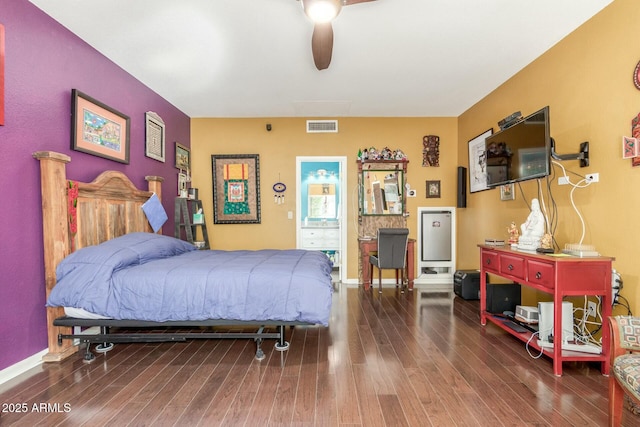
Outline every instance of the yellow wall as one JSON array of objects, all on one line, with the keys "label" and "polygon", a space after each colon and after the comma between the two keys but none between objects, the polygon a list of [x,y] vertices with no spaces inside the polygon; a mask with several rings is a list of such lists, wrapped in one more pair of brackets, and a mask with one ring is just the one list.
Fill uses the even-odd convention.
[{"label": "yellow wall", "polygon": [[[306,134],[306,118],[291,118],[221,119],[205,118],[192,120],[192,132],[191,141],[193,176],[192,186],[199,188],[199,196],[203,203],[208,233],[213,249],[227,249],[293,248],[296,244],[296,221],[287,219],[287,211],[296,212],[296,156],[346,156],[348,170],[347,185],[348,211],[346,223],[348,239],[347,257],[348,261],[347,278],[357,279],[357,153],[359,148],[372,147],[404,150],[409,159],[407,182],[417,190],[418,197],[408,199],[410,237],[416,237],[417,219],[417,208],[424,206],[456,206],[456,172],[458,164],[457,141],[457,118],[340,118],[338,134]],[[262,224],[213,224],[213,210],[211,164],[211,154],[260,154]],[[422,167],[422,137],[431,134],[440,136],[440,167]],[[425,180],[441,180],[441,199],[426,198]],[[272,185],[279,180],[287,185],[284,205],[274,204]],[[266,123],[272,124],[272,131],[266,131]]]},{"label": "yellow wall", "polygon": [[[575,202],[587,222],[584,243],[593,244],[600,253],[616,257],[614,266],[622,275],[624,282],[623,294],[631,303],[633,309],[639,308],[637,291],[640,273],[638,229],[640,168],[632,168],[630,161],[621,159],[621,136],[630,134],[630,120],[640,112],[640,92],[632,84],[632,73],[640,57],[637,45],[637,23],[640,19],[640,11],[636,0],[617,0],[484,99],[459,117],[459,163],[467,164],[466,141],[491,126],[498,130],[497,122],[517,110],[526,115],[546,105],[550,106],[551,133],[560,154],[577,153],[581,141],[590,141],[590,167],[580,169],[577,161],[564,161],[561,165],[579,174],[600,172],[600,183],[575,191]],[[468,208],[458,212],[458,238],[459,266],[478,267],[477,243],[490,236],[506,236],[506,227],[513,220],[521,224],[526,218],[528,210],[518,190],[515,201],[500,202],[498,189],[472,194],[468,199]],[[580,221],[569,203],[570,186],[557,186],[557,178],[551,185],[552,194],[558,206],[558,224],[556,238],[560,244],[578,242],[581,235]],[[537,188],[534,181],[521,185],[528,200],[536,196]]]},{"label": "yellow wall", "polygon": [[[225,249],[273,247],[284,248],[295,246],[295,223],[287,218],[287,211],[295,211],[295,156],[348,156],[348,279],[357,278],[357,229],[356,154],[358,149],[371,146],[399,148],[409,155],[408,181],[418,192],[418,198],[408,200],[410,236],[416,237],[418,206],[456,206],[456,169],[458,165],[468,166],[468,141],[490,127],[498,130],[497,121],[519,110],[526,115],[546,105],[550,106],[551,130],[560,154],[576,153],[582,141],[590,141],[591,166],[580,170],[577,160],[561,162],[566,168],[580,174],[600,172],[600,182],[575,193],[575,201],[587,223],[584,243],[593,244],[600,253],[616,257],[614,267],[622,274],[625,286],[622,293],[631,303],[631,309],[640,308],[638,290],[640,275],[637,228],[640,199],[636,189],[640,187],[640,168],[632,168],[629,160],[621,160],[621,136],[630,134],[630,122],[640,111],[640,92],[632,85],[631,74],[640,56],[636,43],[640,11],[635,0],[617,0],[458,118],[339,118],[339,134],[305,134],[305,118],[218,119],[192,119],[193,186],[200,188],[200,196],[204,203],[212,246]],[[247,154],[260,153],[262,198],[262,223],[258,225],[212,225],[211,154]],[[457,209],[457,268],[466,269],[479,267],[478,244],[488,237],[508,237],[506,230],[511,221],[523,223],[529,211],[521,193],[516,187],[516,201],[501,202],[498,189],[468,194],[467,209]],[[558,219],[556,238],[560,245],[579,241],[581,233],[580,223],[569,202],[569,186],[559,187],[554,180],[550,186],[557,205]],[[422,137],[429,133],[441,136],[439,169],[421,167]],[[273,205],[271,187],[279,179],[287,184],[286,205]],[[442,199],[425,199],[424,180],[442,180]],[[527,201],[537,195],[536,181],[521,184]],[[266,122],[273,125],[271,133],[265,130]]]}]

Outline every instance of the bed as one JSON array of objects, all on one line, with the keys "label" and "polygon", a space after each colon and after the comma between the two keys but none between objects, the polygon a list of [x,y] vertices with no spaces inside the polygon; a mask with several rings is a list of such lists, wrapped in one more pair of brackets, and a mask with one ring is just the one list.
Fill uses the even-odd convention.
[{"label": "bed", "polygon": [[[331,263],[321,252],[300,250],[225,251],[215,250],[198,250],[188,242],[153,233],[141,207],[154,193],[161,199],[161,177],[148,176],[148,190],[139,190],[122,172],[105,171],[89,184],[70,180],[66,176],[66,164],[71,160],[67,155],[51,152],[35,152],[34,157],[40,161],[43,216],[43,233],[49,350],[44,361],[59,361],[76,352],[75,339],[85,344],[84,359],[91,360],[94,356],[89,347],[94,343],[98,352],[107,351],[117,342],[183,341],[188,339],[247,338],[256,341],[256,358],[265,357],[261,345],[265,339],[276,339],[276,350],[287,350],[286,329],[298,325],[328,325],[332,294]],[[98,327],[100,334],[77,333],[78,328]]]}]

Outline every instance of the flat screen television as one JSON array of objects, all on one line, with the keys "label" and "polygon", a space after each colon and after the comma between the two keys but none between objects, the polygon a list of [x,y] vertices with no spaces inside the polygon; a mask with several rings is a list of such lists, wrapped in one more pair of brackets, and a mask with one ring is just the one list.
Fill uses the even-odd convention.
[{"label": "flat screen television", "polygon": [[544,177],[550,174],[551,142],[549,122],[549,106],[533,113],[509,127],[486,138],[485,147],[487,182],[487,187],[495,187],[500,185]]}]

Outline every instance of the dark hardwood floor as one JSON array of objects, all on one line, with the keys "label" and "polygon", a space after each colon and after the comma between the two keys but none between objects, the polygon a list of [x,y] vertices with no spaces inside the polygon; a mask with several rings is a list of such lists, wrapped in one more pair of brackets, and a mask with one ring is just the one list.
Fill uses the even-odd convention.
[{"label": "dark hardwood floor", "polygon": [[[524,344],[493,325],[479,326],[478,301],[464,301],[451,293],[416,292],[401,294],[394,289],[385,289],[382,296],[355,288],[338,287],[335,294],[330,327],[297,327],[290,332],[290,349],[282,354],[274,350],[272,339],[262,345],[267,357],[262,361],[255,360],[255,344],[249,340],[194,340],[184,343],[120,344],[88,365],[79,354],[58,364],[44,364],[0,386],[1,425],[176,426],[202,425],[300,426],[603,426],[607,424],[607,378],[601,375],[597,364],[565,363],[563,377],[554,377],[550,358],[533,359],[526,351]],[[625,410],[624,426],[638,425],[639,419]]]}]

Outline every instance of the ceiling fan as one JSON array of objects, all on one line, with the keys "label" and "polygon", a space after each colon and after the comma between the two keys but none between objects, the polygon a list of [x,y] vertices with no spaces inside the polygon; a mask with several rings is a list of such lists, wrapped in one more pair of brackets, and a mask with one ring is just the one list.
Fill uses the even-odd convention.
[{"label": "ceiling fan", "polygon": [[312,51],[315,65],[318,70],[322,70],[328,68],[332,58],[333,38],[333,31],[331,21],[340,13],[342,6],[347,6],[376,0],[301,0],[305,13],[314,23],[314,29],[312,37]]}]

